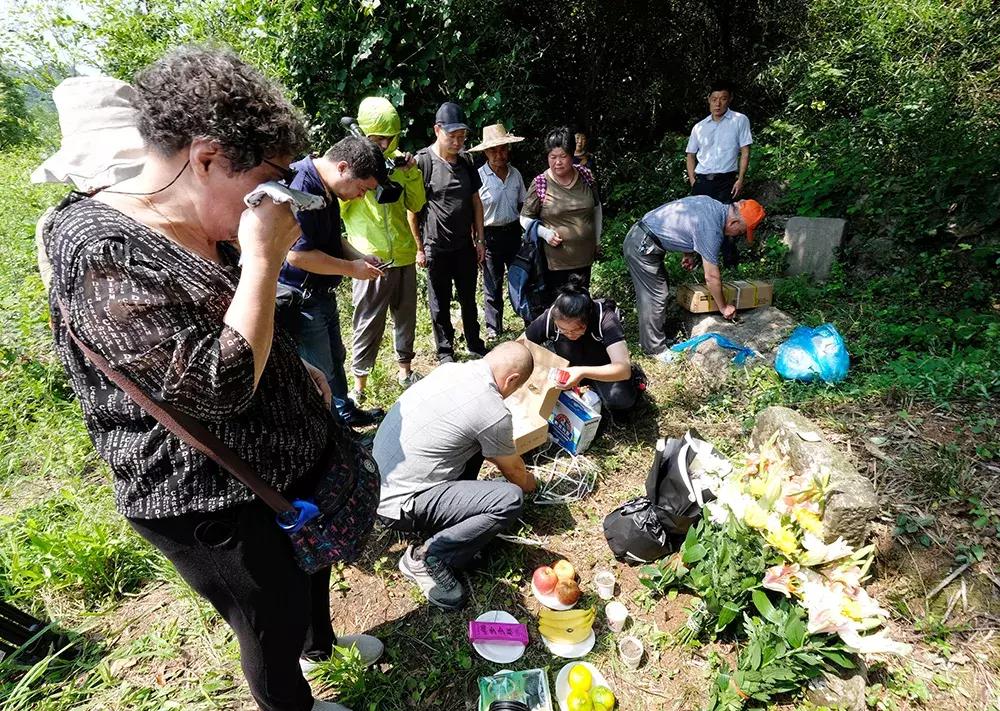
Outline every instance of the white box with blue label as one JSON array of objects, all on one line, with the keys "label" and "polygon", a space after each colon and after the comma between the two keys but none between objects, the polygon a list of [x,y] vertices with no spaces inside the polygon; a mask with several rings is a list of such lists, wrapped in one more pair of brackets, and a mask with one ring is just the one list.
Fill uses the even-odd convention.
[{"label": "white box with blue label", "polygon": [[571,454],[582,454],[590,445],[595,437],[601,417],[598,411],[591,407],[574,391],[562,391],[549,418],[549,438],[560,445]]}]

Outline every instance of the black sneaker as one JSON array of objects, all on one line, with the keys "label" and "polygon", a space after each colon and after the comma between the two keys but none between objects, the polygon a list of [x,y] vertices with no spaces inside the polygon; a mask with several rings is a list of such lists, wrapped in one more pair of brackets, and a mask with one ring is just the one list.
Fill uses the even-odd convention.
[{"label": "black sneaker", "polygon": [[344,419],[348,426],[354,428],[362,428],[371,426],[381,421],[385,416],[385,410],[381,408],[363,409],[357,408],[352,410]]},{"label": "black sneaker", "polygon": [[439,365],[449,363],[455,362],[454,354],[449,353],[442,353],[437,355],[437,360]]}]

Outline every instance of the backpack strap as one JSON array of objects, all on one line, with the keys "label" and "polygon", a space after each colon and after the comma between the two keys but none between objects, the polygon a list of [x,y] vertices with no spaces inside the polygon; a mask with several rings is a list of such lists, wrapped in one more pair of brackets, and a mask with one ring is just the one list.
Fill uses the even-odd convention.
[{"label": "backpack strap", "polygon": [[544,203],[545,198],[547,194],[547,179],[544,172],[534,177],[534,189],[540,203]]},{"label": "backpack strap", "polygon": [[[550,338],[551,328],[551,313],[552,309],[550,308],[546,309],[545,315],[546,319],[546,327],[545,334],[547,339]],[[559,334],[557,330],[555,334],[551,339],[552,341],[558,340]]]},{"label": "backpack strap", "polygon": [[578,164],[574,164],[574,168],[576,169],[587,186],[593,189],[595,186],[595,179],[592,172],[589,168]]},{"label": "backpack strap", "polygon": [[425,149],[417,153],[415,159],[418,167],[422,174],[425,192],[425,195],[430,195],[430,190],[431,178],[433,167],[432,158],[429,153],[429,149]]}]

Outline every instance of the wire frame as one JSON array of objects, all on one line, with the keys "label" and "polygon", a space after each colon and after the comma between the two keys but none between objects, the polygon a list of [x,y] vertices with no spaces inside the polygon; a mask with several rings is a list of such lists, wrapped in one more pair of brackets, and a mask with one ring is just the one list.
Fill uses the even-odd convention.
[{"label": "wire frame", "polygon": [[600,470],[596,462],[584,456],[571,454],[553,441],[533,453],[529,468],[535,476],[537,486],[534,503],[540,505],[565,504],[581,500],[590,494],[595,488]]}]

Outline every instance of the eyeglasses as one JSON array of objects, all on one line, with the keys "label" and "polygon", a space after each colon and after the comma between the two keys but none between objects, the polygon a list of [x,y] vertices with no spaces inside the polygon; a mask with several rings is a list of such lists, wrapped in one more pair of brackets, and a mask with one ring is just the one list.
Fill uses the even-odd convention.
[{"label": "eyeglasses", "polygon": [[290,168],[286,168],[267,159],[263,159],[263,163],[278,170],[280,175],[279,180],[289,184],[292,182],[296,175],[296,171]]}]

